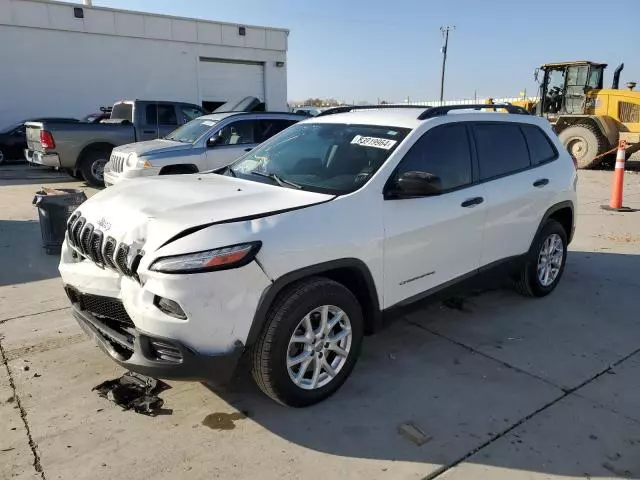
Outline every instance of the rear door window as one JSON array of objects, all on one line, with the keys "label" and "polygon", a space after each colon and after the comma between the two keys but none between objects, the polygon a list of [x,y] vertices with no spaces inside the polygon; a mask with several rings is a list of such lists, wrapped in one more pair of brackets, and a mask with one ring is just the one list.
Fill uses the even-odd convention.
[{"label": "rear door window", "polygon": [[111,114],[110,118],[120,120],[126,120],[133,123],[133,105],[130,103],[119,103],[114,105]]},{"label": "rear door window", "polygon": [[532,165],[537,165],[551,161],[557,157],[557,153],[546,134],[539,128],[533,125],[520,125],[525,137],[530,155]]},{"label": "rear door window", "polygon": [[443,190],[452,190],[472,183],[472,159],[469,145],[467,129],[465,124],[458,123],[436,127],[428,131],[414,144],[398,166],[397,175],[401,175],[408,172],[415,171],[430,173],[440,178]]},{"label": "rear door window", "polygon": [[473,125],[473,129],[479,165],[480,180],[487,180],[523,170],[530,166],[529,154],[524,135],[517,123],[479,122]]},{"label": "rear door window", "polygon": [[146,123],[150,125],[178,125],[178,123],[174,105],[159,103],[157,104],[149,104],[146,108]]}]

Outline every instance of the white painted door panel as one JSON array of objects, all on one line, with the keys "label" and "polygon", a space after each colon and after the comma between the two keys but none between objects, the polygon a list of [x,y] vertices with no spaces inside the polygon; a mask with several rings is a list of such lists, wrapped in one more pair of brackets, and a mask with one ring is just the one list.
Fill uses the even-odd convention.
[{"label": "white painted door panel", "polygon": [[[550,204],[553,197],[551,163],[536,168],[491,181],[486,183],[486,196],[485,200],[487,213],[483,249],[481,257],[481,265],[487,265],[500,260],[526,253],[530,246],[542,216]],[[548,184],[537,187],[533,183],[544,179],[549,180]]]},{"label": "white painted door panel", "polygon": [[476,197],[484,197],[485,193],[483,184],[437,196],[413,199],[395,200],[388,200],[383,203],[383,216],[385,232],[384,262],[385,268],[385,308],[468,273],[478,268],[483,235],[486,210],[483,204],[465,208],[461,206],[464,201]]}]

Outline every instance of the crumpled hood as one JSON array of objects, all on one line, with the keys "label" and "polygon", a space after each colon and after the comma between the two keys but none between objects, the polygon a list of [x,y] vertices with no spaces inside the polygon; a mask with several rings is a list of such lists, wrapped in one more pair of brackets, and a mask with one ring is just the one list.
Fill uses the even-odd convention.
[{"label": "crumpled hood", "polygon": [[117,240],[143,247],[148,252],[156,249],[170,239],[184,230],[244,217],[254,217],[286,210],[308,206],[330,200],[335,197],[331,195],[308,192],[213,174],[184,175],[151,177],[117,184],[98,193],[82,204],[77,210],[94,227]]},{"label": "crumpled hood", "polygon": [[194,147],[192,144],[162,139],[155,139],[146,141],[123,145],[113,149],[114,152],[129,154],[130,153],[135,153],[139,156],[163,153],[173,151],[177,151],[188,150]]}]

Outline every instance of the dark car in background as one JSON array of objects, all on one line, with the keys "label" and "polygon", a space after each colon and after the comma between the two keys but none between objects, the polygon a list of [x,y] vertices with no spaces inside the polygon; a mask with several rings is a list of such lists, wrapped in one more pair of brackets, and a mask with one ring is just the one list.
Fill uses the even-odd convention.
[{"label": "dark car in background", "polygon": [[26,128],[24,123],[34,121],[38,122],[45,121],[53,121],[61,123],[79,123],[80,120],[73,118],[43,117],[45,118],[38,118],[30,119],[15,123],[0,130],[0,165],[11,160],[24,160],[24,150],[27,146],[26,137]]}]

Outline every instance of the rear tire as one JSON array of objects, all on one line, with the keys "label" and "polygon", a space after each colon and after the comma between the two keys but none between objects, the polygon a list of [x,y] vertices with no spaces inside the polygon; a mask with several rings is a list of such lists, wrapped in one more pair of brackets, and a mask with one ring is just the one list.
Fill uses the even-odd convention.
[{"label": "rear tire", "polygon": [[294,407],[310,406],[327,398],[336,392],[345,381],[353,369],[358,357],[364,333],[362,309],[353,293],[341,284],[323,277],[313,277],[301,281],[285,289],[278,297],[269,311],[264,329],[252,350],[252,374],[259,388],[267,395],[281,404]]},{"label": "rear tire", "polygon": [[5,164],[7,163],[7,159],[3,151],[0,148],[0,165]]},{"label": "rear tire", "polygon": [[567,233],[558,221],[550,219],[544,225],[534,240],[523,265],[517,276],[515,284],[516,290],[524,296],[535,297],[542,297],[548,295],[555,289],[561,278],[566,264],[567,248]]},{"label": "rear tire", "polygon": [[94,150],[85,154],[80,164],[80,171],[85,181],[90,185],[96,187],[104,187],[104,168],[110,157],[110,151],[104,150]]},{"label": "rear tire", "polygon": [[579,169],[586,169],[595,167],[602,162],[602,158],[595,159],[597,156],[603,153],[607,150],[607,142],[598,129],[592,125],[586,124],[579,124],[567,128],[559,133],[559,139],[576,161]]}]

